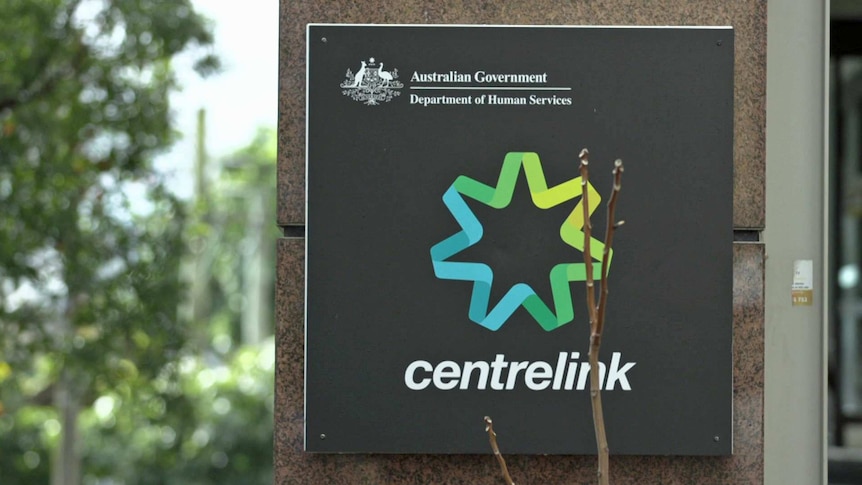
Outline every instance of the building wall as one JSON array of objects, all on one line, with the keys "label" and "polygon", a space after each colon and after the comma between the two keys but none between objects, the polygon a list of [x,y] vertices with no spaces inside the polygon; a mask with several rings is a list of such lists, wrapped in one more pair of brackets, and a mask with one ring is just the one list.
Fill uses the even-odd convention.
[{"label": "building wall", "polygon": [[[829,230],[824,210],[825,164],[825,78],[828,53],[824,35],[828,25],[827,2],[777,0],[769,3],[769,38],[768,55],[767,202],[767,222],[764,238],[770,256],[766,262],[765,403],[765,477],[768,484],[825,483],[824,431],[825,355],[824,309],[827,298],[824,274],[826,260],[824,239]],[[790,296],[794,260],[814,261],[814,304],[810,306],[792,306]]]},{"label": "building wall", "polygon": [[[312,455],[302,451],[303,435],[304,228],[305,202],[304,186],[305,28],[307,23],[496,24],[591,25],[730,25],[735,28],[734,195],[734,224],[740,239],[747,239],[765,226],[766,1],[748,0],[686,2],[675,0],[647,2],[633,1],[556,2],[547,0],[503,2],[469,0],[424,2],[340,1],[325,2],[281,0],[280,28],[278,224],[284,228],[286,237],[278,242],[277,337],[275,472],[276,484],[497,484],[502,482],[496,461],[489,455]],[[730,457],[611,457],[611,482],[618,484],[668,483],[761,483],[764,476],[764,245],[741,241],[734,244],[734,312],[734,455]],[[510,470],[517,483],[589,483],[595,478],[595,458],[590,456],[506,456]]]}]

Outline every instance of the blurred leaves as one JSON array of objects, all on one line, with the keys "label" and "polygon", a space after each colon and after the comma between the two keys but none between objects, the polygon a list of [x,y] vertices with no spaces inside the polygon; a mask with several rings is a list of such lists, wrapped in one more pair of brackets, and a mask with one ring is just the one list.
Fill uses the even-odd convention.
[{"label": "blurred leaves", "polygon": [[[270,473],[271,455],[271,425],[267,428],[265,403],[249,380],[271,381],[270,370],[241,363],[256,350],[241,351],[235,357],[209,352],[203,361],[192,344],[195,326],[177,316],[186,291],[180,274],[186,249],[188,206],[166,190],[164,177],[152,169],[152,159],[175,140],[168,95],[178,87],[171,65],[172,56],[188,50],[199,56],[195,67],[201,75],[219,72],[219,59],[211,52],[212,36],[208,22],[193,10],[189,0],[3,0],[0,7],[0,163],[0,471],[0,484],[49,483],[49,450],[56,448],[63,427],[52,397],[61,377],[71,384],[83,411],[80,417],[85,477],[113,477],[115,483],[255,483],[255,473]],[[211,368],[220,369],[212,385],[203,387],[197,375]]]},{"label": "blurred leaves", "polygon": [[[255,318],[250,316],[249,310],[256,305],[270,307],[274,299],[274,242],[280,235],[275,223],[275,186],[276,135],[273,129],[259,129],[253,140],[245,147],[222,159],[219,168],[220,175],[213,184],[208,196],[197,201],[192,213],[193,223],[188,226],[187,241],[192,252],[198,251],[198,255],[207,266],[211,299],[209,311],[205,314],[210,330],[208,338],[212,339],[226,333],[233,341],[255,343],[242,328],[259,323],[251,320],[258,320],[271,325],[273,318],[272,312],[262,312]],[[246,288],[257,283],[252,278],[263,279],[266,285],[262,298],[265,303],[253,300]],[[258,264],[262,273],[250,275],[248,270]],[[263,336],[272,335],[272,326],[261,330]]]},{"label": "blurred leaves", "polygon": [[[163,180],[151,170],[151,158],[173,141],[167,94],[177,87],[169,63],[172,56],[188,48],[203,48],[213,41],[208,26],[186,1],[7,0],[0,5],[0,18],[5,19],[0,39],[0,207],[0,345],[5,361],[23,373],[33,352],[56,352],[64,367],[89,366],[96,360],[107,360],[114,354],[133,356],[145,374],[152,375],[166,358],[170,359],[183,344],[182,330],[176,321],[174,304],[182,293],[177,270],[182,251],[184,206],[164,189]],[[128,328],[146,328],[152,345],[142,348],[129,340]],[[94,376],[96,381],[110,386],[110,375]],[[208,50],[201,57],[213,57]]]},{"label": "blurred leaves", "polygon": [[[84,483],[106,483],[99,480],[109,479],[116,484],[272,484],[271,458],[273,387],[273,340],[269,339],[263,344],[240,348],[226,363],[213,366],[200,357],[186,356],[168,366],[151,387],[138,388],[134,379],[130,379],[128,388],[120,388],[100,396],[81,415],[81,441],[84,458]],[[0,414],[0,464],[0,478],[4,485],[48,483],[48,449],[56,445],[61,430],[56,411],[48,406],[28,406],[13,414]]]}]

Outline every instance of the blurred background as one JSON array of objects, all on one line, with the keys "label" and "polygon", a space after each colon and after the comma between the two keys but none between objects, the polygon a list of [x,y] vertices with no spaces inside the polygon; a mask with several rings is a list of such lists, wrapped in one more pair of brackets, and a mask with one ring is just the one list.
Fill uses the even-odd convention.
[{"label": "blurred background", "polygon": [[0,39],[0,484],[272,484],[273,318],[275,215],[275,136],[277,87],[278,3],[274,1],[215,2],[180,0],[2,0]]},{"label": "blurred background", "polygon": [[826,302],[829,312],[828,433],[829,484],[862,484],[862,338],[862,284],[860,280],[860,263],[862,259],[862,128],[862,13],[862,2],[850,0],[831,0],[829,86],[829,121],[830,195],[829,218],[834,231],[829,234],[830,299]]}]

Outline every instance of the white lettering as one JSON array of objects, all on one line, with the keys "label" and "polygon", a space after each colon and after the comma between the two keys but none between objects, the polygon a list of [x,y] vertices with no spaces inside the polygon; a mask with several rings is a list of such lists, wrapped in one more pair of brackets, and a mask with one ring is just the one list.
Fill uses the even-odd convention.
[{"label": "white lettering", "polygon": [[[490,389],[495,391],[510,390],[523,386],[533,391],[552,390],[580,391],[587,390],[590,377],[590,364],[586,362],[578,362],[580,352],[558,352],[555,365],[545,361],[507,361],[505,354],[496,354],[493,361],[467,361],[462,364],[449,360],[442,361],[435,365],[425,360],[418,360],[410,363],[405,370],[404,379],[405,385],[412,390],[424,390],[432,386],[438,390],[468,389],[487,390],[490,382]],[[633,362],[623,363],[621,352],[614,352],[609,366],[599,361],[599,388],[612,391],[618,387],[623,391],[631,391],[631,386],[627,373],[637,364]]]},{"label": "white lettering", "polygon": [[431,105],[468,105],[472,104],[472,96],[466,96],[455,97],[451,96],[421,96],[417,94],[410,94],[410,104],[418,104],[427,107]]},{"label": "white lettering", "polygon": [[614,389],[616,382],[619,382],[622,390],[629,391],[632,389],[626,376],[626,372],[636,365],[636,363],[631,362],[624,365],[621,370],[619,367],[621,356],[620,352],[613,352],[612,359],[607,380],[605,384],[605,389],[610,390]]},{"label": "white lettering", "polygon": [[525,369],[529,366],[529,362],[526,361],[522,362],[513,362],[510,367],[510,371],[506,385],[506,390],[510,390],[514,389],[515,383],[518,375],[520,371]]},{"label": "white lettering", "polygon": [[434,368],[433,375],[433,383],[438,389],[445,390],[451,390],[458,386],[461,373],[461,370],[457,363],[450,361],[443,361]]},{"label": "white lettering", "polygon": [[[560,352],[558,356],[557,364],[552,388],[554,390],[560,390],[562,382],[564,376],[567,353],[565,352]],[[572,358],[577,358],[578,353],[572,353]]]},{"label": "white lettering", "polygon": [[467,361],[464,366],[460,384],[460,389],[468,389],[473,369],[477,369],[480,371],[477,384],[477,389],[482,390],[486,390],[489,372],[489,363],[481,361],[475,362]]},{"label": "white lettering", "polygon": [[405,371],[405,383],[408,388],[412,390],[422,390],[428,387],[431,380],[430,378],[426,378],[419,382],[415,381],[414,376],[417,369],[421,368],[427,372],[431,372],[433,368],[430,362],[421,360],[410,363]]},{"label": "white lettering", "polygon": [[545,390],[551,383],[551,379],[553,376],[552,366],[548,362],[537,361],[529,365],[526,372],[525,379],[527,387],[532,390]]},{"label": "white lettering", "polygon": [[[566,379],[564,389],[567,390],[573,390],[575,381],[575,378],[577,374],[577,367],[581,364],[577,362],[570,362],[568,371],[566,375]],[[572,354],[578,354],[577,352]]]},{"label": "white lettering", "polygon": [[513,74],[503,73],[499,74],[495,73],[487,73],[483,70],[479,70],[474,73],[473,78],[477,83],[530,83],[534,84],[547,83],[547,73],[537,74]]},{"label": "white lettering", "polygon": [[443,73],[436,72],[426,73],[419,73],[416,70],[411,77],[411,82],[418,82],[463,83],[468,83],[472,81],[471,75],[460,73],[457,71],[451,71]]},{"label": "white lettering", "polygon": [[569,97],[560,97],[556,95],[549,97],[538,96],[532,93],[529,98],[529,104],[534,105],[572,105],[572,99]]},{"label": "white lettering", "polygon": [[491,386],[492,390],[500,390],[504,389],[501,379],[502,370],[508,366],[508,363],[504,361],[504,354],[496,354],[495,359],[490,365],[493,370]]}]

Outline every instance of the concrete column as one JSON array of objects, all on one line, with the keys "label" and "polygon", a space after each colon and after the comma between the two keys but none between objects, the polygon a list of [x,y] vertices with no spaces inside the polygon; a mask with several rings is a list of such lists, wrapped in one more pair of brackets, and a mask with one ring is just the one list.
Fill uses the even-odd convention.
[{"label": "concrete column", "polygon": [[[764,234],[767,253],[766,269],[765,388],[765,484],[826,483],[826,464],[824,446],[825,345],[826,341],[824,307],[827,298],[824,276],[827,222],[825,215],[825,104],[827,45],[828,3],[794,0],[769,1],[767,28],[766,229]],[[812,306],[792,306],[790,292],[796,260],[814,260],[814,300]]]}]

